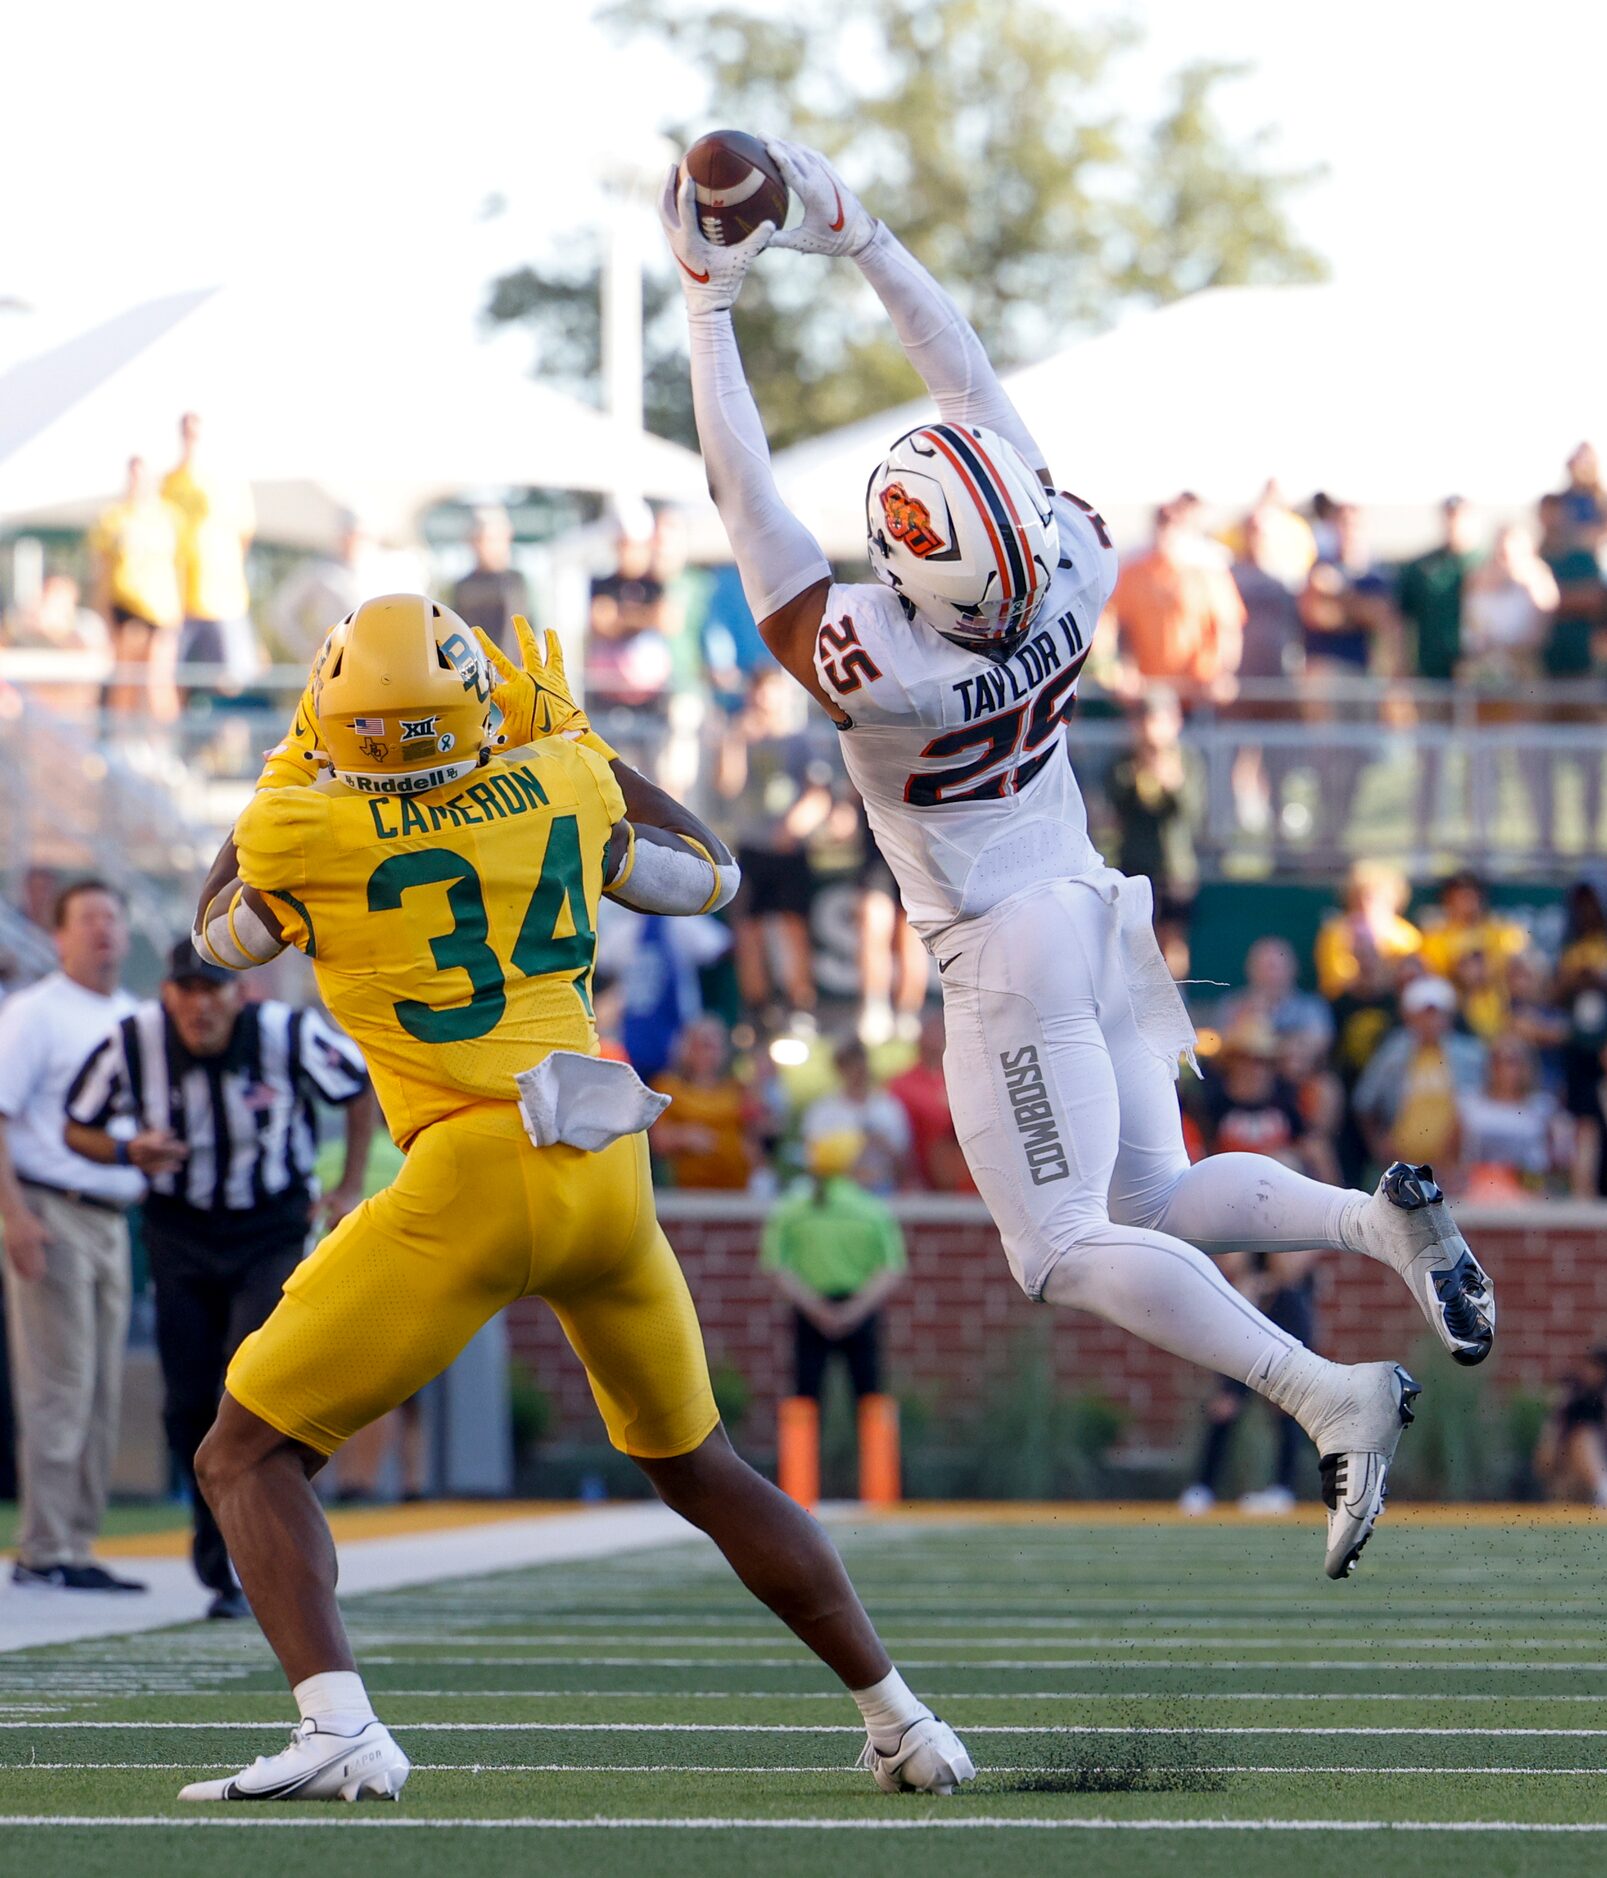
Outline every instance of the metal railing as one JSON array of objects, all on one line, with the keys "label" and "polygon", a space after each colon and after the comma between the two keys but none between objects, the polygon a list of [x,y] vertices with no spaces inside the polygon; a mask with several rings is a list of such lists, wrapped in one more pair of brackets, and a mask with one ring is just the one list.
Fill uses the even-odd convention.
[{"label": "metal railing", "polygon": [[[1607,688],[1597,681],[1526,683],[1503,694],[1432,682],[1313,678],[1243,681],[1231,696],[1186,700],[1187,825],[1205,874],[1329,873],[1364,854],[1423,872],[1467,859],[1498,875],[1560,874],[1607,850]],[[246,800],[265,751],[281,738],[306,677],[301,667],[270,668],[235,696],[217,690],[215,668],[189,668],[176,674],[185,703],[169,715],[107,709],[110,687],[144,677],[80,655],[0,650],[0,750],[5,751],[9,800],[0,824],[0,868],[10,872],[33,861],[120,865],[154,881],[172,873],[192,878]],[[598,727],[635,763],[720,825],[727,812],[714,787],[721,744],[734,733],[728,712],[695,694],[669,700],[664,710],[595,710]],[[1089,686],[1071,730],[1070,756],[1086,792],[1096,837],[1109,842],[1116,828],[1104,785],[1135,738],[1131,710]],[[811,713],[810,750],[842,777],[836,738],[822,717]]]}]

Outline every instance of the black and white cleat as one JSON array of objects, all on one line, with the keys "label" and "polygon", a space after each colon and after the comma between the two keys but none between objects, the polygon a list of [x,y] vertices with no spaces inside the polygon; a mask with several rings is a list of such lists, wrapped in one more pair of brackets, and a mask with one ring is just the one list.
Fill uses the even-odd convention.
[{"label": "black and white cleat", "polygon": [[1414,1404],[1422,1390],[1399,1364],[1375,1363],[1345,1369],[1343,1390],[1309,1431],[1319,1450],[1323,1500],[1328,1510],[1325,1572],[1332,1579],[1350,1576],[1384,1508],[1390,1466],[1402,1432],[1414,1420]]},{"label": "black and white cleat", "polygon": [[1493,1347],[1496,1311],[1493,1285],[1464,1240],[1429,1166],[1395,1162],[1385,1172],[1378,1187],[1360,1211],[1359,1226],[1370,1254],[1397,1269],[1423,1314],[1455,1361],[1469,1367],[1483,1362]]}]

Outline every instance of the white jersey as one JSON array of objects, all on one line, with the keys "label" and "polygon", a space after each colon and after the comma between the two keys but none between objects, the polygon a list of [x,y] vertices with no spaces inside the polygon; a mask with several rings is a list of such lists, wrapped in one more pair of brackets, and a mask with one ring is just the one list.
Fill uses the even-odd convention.
[{"label": "white jersey", "polygon": [[1116,582],[1117,558],[1101,520],[1073,497],[1054,497],[1061,557],[1042,606],[1023,643],[1003,661],[961,648],[919,619],[910,620],[893,591],[879,583],[831,586],[813,657],[820,684],[853,722],[839,733],[848,775],[863,799],[876,842],[896,878],[910,922],[929,945],[956,920],[976,917],[1032,883],[1087,874],[1103,865],[1088,836],[1086,811],[1064,744],[1077,684],[1098,620]]}]

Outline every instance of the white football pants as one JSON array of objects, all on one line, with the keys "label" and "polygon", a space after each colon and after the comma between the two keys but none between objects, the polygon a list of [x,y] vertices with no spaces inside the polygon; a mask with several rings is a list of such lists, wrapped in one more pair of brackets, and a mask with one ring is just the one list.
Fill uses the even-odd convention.
[{"label": "white football pants", "polygon": [[945,1076],[958,1138],[1018,1282],[1030,1297],[1083,1309],[1195,1363],[1258,1386],[1298,1344],[1241,1297],[1199,1249],[1361,1249],[1341,1228],[1364,1197],[1308,1179],[1266,1156],[1227,1153],[1190,1166],[1184,1146],[1175,1080],[1165,1059],[1145,1043],[1135,1013],[1116,910],[1089,885],[1072,880],[1042,884],[949,931],[939,944],[947,1039]]}]

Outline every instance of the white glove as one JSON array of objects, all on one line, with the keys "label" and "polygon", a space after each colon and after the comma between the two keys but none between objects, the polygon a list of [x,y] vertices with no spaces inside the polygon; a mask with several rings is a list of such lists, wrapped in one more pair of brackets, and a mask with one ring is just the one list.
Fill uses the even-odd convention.
[{"label": "white glove", "polygon": [[690,313],[715,313],[733,307],[748,267],[776,233],[774,222],[764,222],[740,243],[727,247],[708,242],[699,229],[693,181],[682,178],[679,165],[671,167],[659,206],[667,242],[675,259]]},{"label": "white glove", "polygon": [[801,223],[774,236],[773,246],[829,256],[856,256],[874,237],[878,225],[824,157],[807,146],[774,140],[765,146],[792,193],[804,207]]}]

